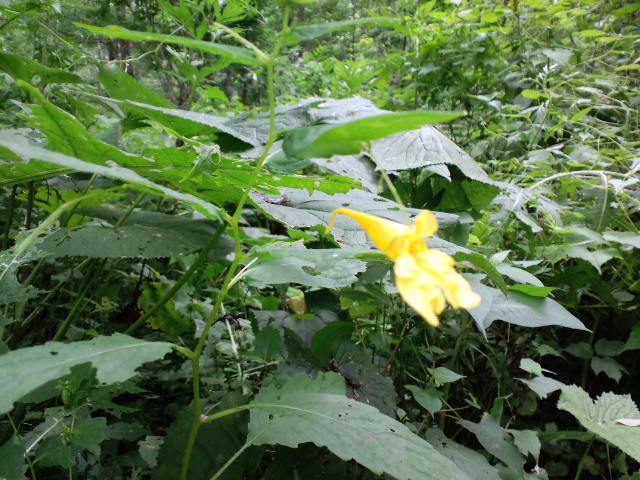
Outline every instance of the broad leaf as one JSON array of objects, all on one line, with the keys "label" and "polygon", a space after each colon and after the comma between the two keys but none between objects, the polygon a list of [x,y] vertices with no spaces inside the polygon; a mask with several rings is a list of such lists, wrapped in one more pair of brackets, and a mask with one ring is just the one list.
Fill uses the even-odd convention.
[{"label": "broad leaf", "polygon": [[150,181],[129,169],[115,166],[109,167],[89,163],[70,156],[47,150],[29,142],[23,137],[7,131],[0,131],[0,148],[4,147],[20,157],[25,162],[36,160],[44,161],[73,170],[98,174],[124,181],[138,187],[186,202],[192,205],[202,213],[214,219],[219,219],[219,209],[212,204],[192,195],[178,192]]},{"label": "broad leaf", "polygon": [[458,420],[460,425],[474,434],[482,446],[490,453],[512,469],[521,471],[525,460],[514,444],[513,439],[509,433],[503,428],[499,424],[492,415],[484,414],[480,422],[476,423],[466,420]]},{"label": "broad leaf", "polygon": [[123,100],[130,100],[159,107],[170,108],[175,108],[174,104],[162,96],[151,90],[141,83],[135,78],[119,68],[101,65],[99,69],[99,79],[102,86],[112,98]]},{"label": "broad leaf", "polygon": [[324,446],[344,460],[354,460],[377,474],[385,473],[401,480],[457,478],[461,480],[469,478],[450,461],[441,455],[430,445],[412,432],[404,425],[382,414],[375,408],[344,397],[345,386],[342,377],[333,373],[328,373],[315,378],[299,377],[287,382],[281,389],[273,385],[261,389],[253,403],[248,437],[255,444],[277,444],[295,448],[302,443],[311,442],[319,446]]},{"label": "broad leaf", "polygon": [[[430,126],[425,126],[416,130],[407,131],[372,142],[370,156],[376,164],[378,169],[389,171],[395,171],[422,167],[451,166],[457,167],[467,178],[488,184],[495,184],[484,171],[481,166],[477,163],[465,152],[435,128]],[[435,173],[445,177],[449,177],[449,170],[445,168],[444,173],[435,169]]]},{"label": "broad leaf", "polygon": [[24,57],[0,51],[0,70],[5,72],[15,79],[24,81],[31,84],[42,86],[52,83],[84,83],[78,75],[71,73],[66,70],[46,67],[38,63]]},{"label": "broad leaf", "polygon": [[27,467],[25,459],[25,446],[22,440],[14,436],[4,443],[0,448],[0,479],[7,480],[23,480]]},{"label": "broad leaf", "polygon": [[284,140],[283,149],[288,156],[298,158],[329,157],[333,155],[339,155],[358,154],[368,142],[403,131],[414,129],[425,124],[441,123],[456,119],[463,114],[459,112],[418,112],[387,113],[368,117],[337,125],[332,124],[318,125],[298,129],[291,132]]},{"label": "broad leaf", "polygon": [[13,351],[0,356],[0,384],[4,385],[0,393],[0,413],[6,413],[12,409],[14,403],[30,392],[50,381],[69,374],[73,366],[91,362],[97,370],[97,380],[106,384],[123,381],[135,375],[135,370],[144,363],[161,358],[172,349],[172,345],[165,342],[148,342],[120,334],[107,337],[102,335],[91,340],[71,343],[50,342],[44,345],[29,347]]},{"label": "broad leaf", "polygon": [[307,249],[300,243],[276,243],[254,249],[259,259],[246,271],[246,277],[251,284],[264,285],[291,283],[314,287],[335,288],[351,285],[357,280],[356,274],[366,270],[366,262],[352,258],[358,254],[367,252],[362,250],[340,249]]},{"label": "broad leaf", "polygon": [[621,419],[640,419],[640,411],[629,395],[618,395],[611,393],[604,393],[597,398],[595,402],[590,398],[589,394],[578,386],[572,385],[563,388],[558,404],[558,408],[567,411],[577,418],[584,428],[599,436],[620,449],[638,461],[640,461],[640,429],[621,424],[616,420]]},{"label": "broad leaf", "polygon": [[485,331],[495,320],[499,320],[518,325],[529,327],[539,327],[551,325],[555,325],[584,330],[588,330],[580,320],[573,315],[557,302],[549,298],[538,298],[516,291],[510,291],[504,292],[484,285],[479,282],[476,275],[467,276],[474,291],[482,297],[482,301],[479,306],[468,310],[481,331]]},{"label": "broad leaf", "polygon": [[185,37],[163,34],[148,32],[131,31],[119,26],[114,25],[110,25],[106,27],[100,27],[79,23],[74,23],[79,27],[83,28],[93,33],[101,35],[109,38],[118,38],[137,41],[149,41],[167,43],[181,45],[193,49],[221,56],[231,62],[249,65],[258,65],[262,63],[256,56],[253,51],[246,48],[193,39]]},{"label": "broad leaf", "polygon": [[471,478],[478,480],[499,480],[501,478],[497,469],[489,463],[485,456],[454,441],[448,438],[438,428],[429,428],[426,433],[425,438],[437,451],[454,462],[456,466]]},{"label": "broad leaf", "polygon": [[[410,223],[410,216],[416,215],[421,211],[416,209],[409,209],[403,212],[398,204],[387,199],[362,190],[353,190],[345,194],[328,195],[320,192],[309,193],[298,189],[280,188],[281,195],[277,196],[264,195],[258,192],[251,193],[251,197],[258,207],[274,218],[284,223],[290,227],[309,227],[320,226],[324,227],[328,224],[332,211],[341,207],[351,208],[362,212],[387,218],[402,223]],[[365,233],[357,223],[344,216],[338,216],[331,234],[344,246],[364,246],[370,244]],[[428,241],[431,247],[440,249],[450,254],[459,251],[469,251],[464,248],[435,237]],[[438,220],[440,230],[447,230],[454,227],[459,219],[456,215],[438,212],[434,212]]]}]

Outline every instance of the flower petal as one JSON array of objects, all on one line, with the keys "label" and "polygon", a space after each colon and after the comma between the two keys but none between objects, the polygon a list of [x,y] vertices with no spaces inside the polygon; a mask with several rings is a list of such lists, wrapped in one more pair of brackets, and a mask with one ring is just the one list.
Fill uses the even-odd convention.
[{"label": "flower petal", "polygon": [[343,214],[348,216],[357,221],[360,225],[367,233],[376,246],[386,254],[389,258],[394,259],[398,256],[398,249],[392,241],[395,237],[406,235],[410,233],[411,227],[387,219],[364,213],[345,208],[340,208],[333,211],[326,233],[329,233],[338,214]]},{"label": "flower petal", "polygon": [[396,280],[396,284],[403,299],[409,305],[421,315],[429,324],[435,327],[439,325],[438,315],[444,310],[446,304],[444,295],[435,278],[417,264],[411,255],[404,255],[397,258],[394,269]]},{"label": "flower petal", "polygon": [[437,232],[438,228],[438,223],[436,218],[434,214],[428,210],[424,210],[415,218],[415,224],[416,234],[418,235],[431,237]]}]

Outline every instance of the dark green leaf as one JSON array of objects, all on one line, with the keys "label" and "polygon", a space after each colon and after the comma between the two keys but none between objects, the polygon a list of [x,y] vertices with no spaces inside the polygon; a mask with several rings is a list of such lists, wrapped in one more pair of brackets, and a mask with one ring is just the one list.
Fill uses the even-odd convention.
[{"label": "dark green leaf", "polygon": [[0,51],[0,70],[5,72],[17,80],[21,80],[31,84],[42,86],[52,83],[84,83],[79,76],[62,69],[49,68],[31,60],[21,56],[10,54],[6,52]]},{"label": "dark green leaf", "polygon": [[137,80],[131,75],[116,67],[101,65],[99,71],[99,78],[100,82],[103,87],[111,97],[120,100],[130,100],[159,107],[170,108],[175,108],[174,104],[162,96],[151,90]]}]

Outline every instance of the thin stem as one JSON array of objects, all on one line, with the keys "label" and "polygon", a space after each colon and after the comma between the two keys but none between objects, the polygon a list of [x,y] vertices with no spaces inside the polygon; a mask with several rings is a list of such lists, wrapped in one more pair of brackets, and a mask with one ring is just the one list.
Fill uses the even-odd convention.
[{"label": "thin stem", "polygon": [[182,287],[193,275],[199,267],[203,264],[212,248],[218,244],[219,239],[227,225],[223,223],[217,230],[209,242],[205,246],[190,267],[173,285],[154,306],[127,328],[124,333],[128,335],[132,334],[150,318],[158,312],[168,301],[172,299],[175,295]]},{"label": "thin stem", "polygon": [[3,250],[7,249],[9,244],[9,236],[10,230],[13,220],[13,211],[15,207],[15,200],[17,189],[17,185],[14,185],[9,199],[7,218],[7,220],[4,226],[2,249]]},{"label": "thin stem", "polygon": [[579,480],[580,477],[585,464],[587,459],[588,454],[592,445],[595,439],[591,439],[591,440],[586,447],[580,460],[574,478],[574,480]]},{"label": "thin stem", "polygon": [[192,382],[194,413],[193,423],[187,441],[182,461],[181,480],[187,480],[191,457],[197,436],[203,420],[202,410],[203,412],[200,387],[200,361],[210,330],[219,317],[225,299],[238,268],[244,257],[242,250],[242,243],[239,226],[240,220],[244,206],[249,199],[249,195],[256,185],[270,151],[277,138],[277,133],[275,121],[276,113],[276,107],[274,73],[274,66],[281,49],[284,45],[289,26],[289,19],[290,7],[285,5],[283,14],[282,29],[277,41],[266,63],[267,71],[267,90],[269,109],[269,138],[243,193],[236,206],[234,213],[228,220],[235,243],[235,256],[226,274],[221,288],[211,313],[207,320],[204,328],[191,357],[192,367]]}]

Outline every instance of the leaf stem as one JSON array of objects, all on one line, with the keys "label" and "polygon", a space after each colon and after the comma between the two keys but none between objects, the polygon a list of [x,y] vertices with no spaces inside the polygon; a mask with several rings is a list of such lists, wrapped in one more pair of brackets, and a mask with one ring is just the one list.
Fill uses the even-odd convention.
[{"label": "leaf stem", "polygon": [[194,413],[193,423],[187,441],[182,461],[181,480],[187,480],[191,457],[197,436],[203,420],[202,411],[203,411],[200,386],[200,361],[210,330],[219,317],[222,310],[223,303],[231,286],[237,270],[244,257],[242,250],[243,246],[240,234],[239,224],[243,209],[251,192],[256,185],[270,151],[277,138],[277,133],[275,120],[276,114],[276,106],[274,72],[274,66],[285,40],[289,27],[290,6],[284,6],[282,28],[277,41],[271,53],[266,61],[267,73],[267,91],[269,110],[269,135],[268,140],[244,191],[237,204],[234,213],[228,220],[235,246],[235,256],[227,272],[213,308],[191,357],[192,369],[192,382]]}]

